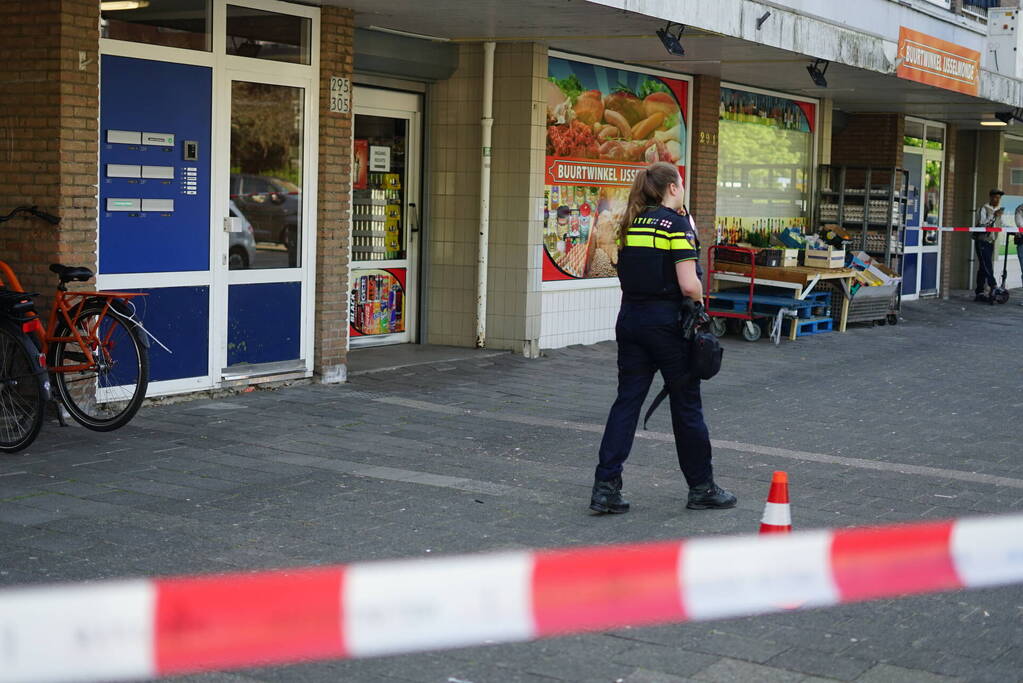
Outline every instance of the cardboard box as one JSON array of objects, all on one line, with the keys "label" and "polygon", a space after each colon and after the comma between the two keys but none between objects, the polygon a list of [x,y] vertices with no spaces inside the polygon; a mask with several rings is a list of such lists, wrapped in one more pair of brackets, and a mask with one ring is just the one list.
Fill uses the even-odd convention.
[{"label": "cardboard box", "polygon": [[845,250],[830,247],[826,249],[806,249],[804,259],[804,265],[811,268],[830,269],[843,268],[845,265]]}]

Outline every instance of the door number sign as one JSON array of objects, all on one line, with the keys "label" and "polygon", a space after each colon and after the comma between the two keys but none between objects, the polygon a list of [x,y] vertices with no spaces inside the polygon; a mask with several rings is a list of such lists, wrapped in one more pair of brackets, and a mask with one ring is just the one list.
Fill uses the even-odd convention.
[{"label": "door number sign", "polygon": [[335,77],[330,77],[330,98],[329,111],[336,113],[349,113],[351,109],[351,82],[349,78]]}]

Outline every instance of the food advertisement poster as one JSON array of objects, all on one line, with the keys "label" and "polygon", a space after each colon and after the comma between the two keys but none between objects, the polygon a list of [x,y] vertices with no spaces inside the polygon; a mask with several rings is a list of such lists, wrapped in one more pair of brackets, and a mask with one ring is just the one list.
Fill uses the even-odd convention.
[{"label": "food advertisement poster", "polygon": [[354,337],[398,333],[405,331],[405,299],[406,271],[403,267],[391,269],[352,270],[350,294],[350,336]]},{"label": "food advertisement poster", "polygon": [[625,211],[629,189],[638,169],[658,160],[676,164],[685,179],[689,82],[552,56],[549,60],[549,79],[547,85],[546,187],[545,192],[543,281],[552,281],[615,277],[619,250],[616,241],[618,222]]}]

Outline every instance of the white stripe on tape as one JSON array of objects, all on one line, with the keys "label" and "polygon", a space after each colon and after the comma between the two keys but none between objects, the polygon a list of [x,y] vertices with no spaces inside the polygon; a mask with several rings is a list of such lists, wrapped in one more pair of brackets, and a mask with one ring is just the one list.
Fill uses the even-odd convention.
[{"label": "white stripe on tape", "polygon": [[961,581],[968,587],[978,587],[999,585],[1023,581],[1023,515],[1014,515],[1006,517],[958,520],[953,526],[950,545],[954,564]]},{"label": "white stripe on tape", "polygon": [[682,554],[682,577],[683,603],[692,619],[706,619],[755,614],[777,610],[836,604],[840,598],[833,582],[829,559],[831,533],[827,531],[814,531],[793,535],[766,535],[753,538],[696,539],[687,541]]},{"label": "white stripe on tape", "polygon": [[791,518],[790,505],[786,503],[775,503],[767,502],[761,522],[765,524],[780,526],[791,526]]},{"label": "white stripe on tape", "polygon": [[0,599],[0,681],[6,683],[18,681],[48,682],[94,680],[116,680],[150,678],[155,675],[153,660],[153,628],[156,591],[148,581],[141,580],[63,587],[44,586],[5,591]]},{"label": "white stripe on tape", "polygon": [[528,552],[459,558],[360,564],[349,567],[345,572],[343,606],[345,639],[350,653],[356,657],[462,646],[490,640],[501,642],[524,640],[534,637],[531,601],[532,557]]}]

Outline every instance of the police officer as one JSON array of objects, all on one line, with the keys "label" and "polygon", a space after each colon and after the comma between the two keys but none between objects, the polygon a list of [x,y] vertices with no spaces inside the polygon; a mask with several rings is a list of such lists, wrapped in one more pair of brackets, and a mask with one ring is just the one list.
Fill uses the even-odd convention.
[{"label": "police officer", "polygon": [[737,496],[717,486],[713,479],[709,433],[703,418],[699,380],[688,376],[687,350],[681,338],[680,319],[685,297],[696,303],[703,300],[698,242],[693,222],[683,209],[684,187],[676,165],[659,162],[639,171],[631,188],[627,209],[619,230],[618,274],[623,295],[616,327],[618,350],[618,395],[610,411],[600,449],[589,509],[603,513],[625,513],[630,507],[621,494],[623,465],[632,447],[640,412],[656,372],[660,371],[668,389],[678,462],[689,488],[687,507],[691,509],[734,508]]}]

